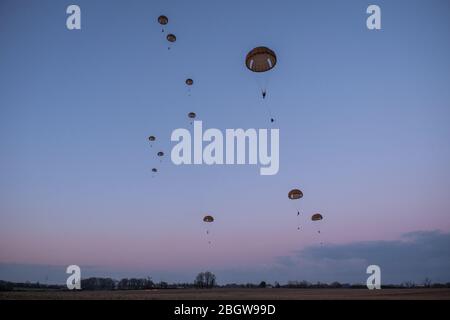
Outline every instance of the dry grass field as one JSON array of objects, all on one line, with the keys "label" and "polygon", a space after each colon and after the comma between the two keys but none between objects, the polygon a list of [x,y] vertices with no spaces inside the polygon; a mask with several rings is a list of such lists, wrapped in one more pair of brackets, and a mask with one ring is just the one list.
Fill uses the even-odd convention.
[{"label": "dry grass field", "polygon": [[450,289],[427,289],[386,289],[378,290],[356,289],[214,289],[210,290],[190,289],[143,290],[137,291],[81,291],[77,292],[61,291],[26,291],[0,292],[0,300],[118,300],[350,300],[348,299],[366,300],[450,300]]}]

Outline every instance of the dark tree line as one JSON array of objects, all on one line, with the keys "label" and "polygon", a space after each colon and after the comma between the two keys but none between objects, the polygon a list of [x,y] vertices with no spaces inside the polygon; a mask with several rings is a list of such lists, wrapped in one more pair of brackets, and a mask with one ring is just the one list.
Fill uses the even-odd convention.
[{"label": "dark tree line", "polygon": [[[245,288],[249,289],[266,288],[312,289],[319,288],[348,288],[353,289],[362,288],[366,288],[365,284],[352,284],[335,282],[331,283],[312,283],[305,281],[290,281],[286,284],[280,285],[277,281],[272,284],[262,281],[258,284],[254,283],[237,284],[233,283],[219,286],[216,282],[216,276],[207,270],[206,272],[200,272],[192,283],[169,283],[162,281],[157,283],[153,282],[151,278],[124,278],[119,281],[109,278],[92,277],[81,280],[81,286],[82,290],[139,290],[162,289],[169,289],[192,288],[207,289],[216,287],[221,288]],[[66,285],[51,285],[36,283],[18,283],[3,281],[0,280],[0,291],[27,290],[27,289],[56,290],[67,290]],[[427,278],[422,283],[406,282],[396,285],[382,285],[382,288],[450,288],[450,283],[433,283]]]}]

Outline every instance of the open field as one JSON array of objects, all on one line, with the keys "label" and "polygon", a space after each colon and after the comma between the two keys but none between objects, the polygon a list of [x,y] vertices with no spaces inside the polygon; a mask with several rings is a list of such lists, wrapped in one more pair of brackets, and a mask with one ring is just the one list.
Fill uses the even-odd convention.
[{"label": "open field", "polygon": [[94,300],[346,300],[350,299],[387,300],[404,300],[429,299],[450,300],[450,289],[427,289],[385,289],[379,290],[357,289],[214,289],[210,290],[190,289],[141,290],[137,291],[82,291],[78,292],[60,291],[26,291],[0,292],[0,300],[49,300],[77,300],[81,299]]}]

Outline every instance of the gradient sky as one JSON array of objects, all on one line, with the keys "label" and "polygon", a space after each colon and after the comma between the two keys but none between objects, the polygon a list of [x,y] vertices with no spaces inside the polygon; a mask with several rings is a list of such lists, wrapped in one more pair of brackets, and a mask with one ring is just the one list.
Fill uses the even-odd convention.
[{"label": "gradient sky", "polygon": [[[10,264],[60,266],[72,264],[131,274],[159,274],[166,280],[190,280],[202,269],[219,270],[226,281],[245,281],[245,270],[265,270],[260,276],[275,281],[283,271],[271,269],[280,259],[324,243],[323,250],[372,241],[401,241],[411,231],[450,233],[450,9],[448,0],[418,1],[212,1],[48,1],[0,0],[0,266],[0,271]],[[258,166],[173,166],[167,156],[161,165],[155,154],[158,149],[170,154],[172,129],[190,126],[185,114],[194,110],[207,128],[271,128],[254,75],[245,68],[244,57],[249,50],[262,44],[276,51],[279,62],[270,75],[267,103],[277,120],[273,127],[280,128],[280,172],[274,176],[260,176]],[[82,9],[82,31],[66,30],[66,7],[75,2]],[[366,27],[366,8],[376,2],[382,9],[382,31],[369,31]],[[171,19],[166,29],[178,36],[170,52],[156,19],[162,13]],[[304,198],[298,202],[303,216],[299,219],[287,193],[294,186],[303,190]],[[212,232],[213,245],[208,245],[202,218],[208,212],[216,217]],[[290,277],[317,280],[330,278],[295,269]],[[320,234],[307,216],[318,211],[325,215]],[[183,82],[188,76],[195,80],[190,98]],[[159,140],[151,149],[146,137],[155,134]],[[160,173],[152,179],[151,167],[158,166]],[[437,278],[450,280],[449,272]],[[448,245],[443,255],[450,261]],[[433,278],[433,268],[426,275]],[[302,230],[296,229],[300,219]],[[408,280],[393,277],[392,281]]]}]

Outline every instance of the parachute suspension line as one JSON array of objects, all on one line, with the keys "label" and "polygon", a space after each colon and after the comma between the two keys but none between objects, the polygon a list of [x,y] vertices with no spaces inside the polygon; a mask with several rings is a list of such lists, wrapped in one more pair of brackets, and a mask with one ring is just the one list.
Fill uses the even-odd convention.
[{"label": "parachute suspension line", "polygon": [[[269,117],[269,122],[273,124],[275,121],[275,119],[271,110],[271,108],[267,99],[263,98],[264,99],[263,102],[262,102],[266,109],[268,113]],[[261,91],[263,92],[263,96],[265,96],[265,91]]]},{"label": "parachute suspension line", "polygon": [[[268,96],[267,88],[268,88],[271,76],[271,73],[269,72],[264,75],[264,79],[263,80],[264,82],[262,91],[263,99],[266,103],[269,115],[269,119],[271,124],[273,124],[276,120],[274,115],[271,109],[270,104],[267,100],[271,97]],[[270,59],[267,59],[267,60],[271,67],[272,69],[272,64]]]}]

